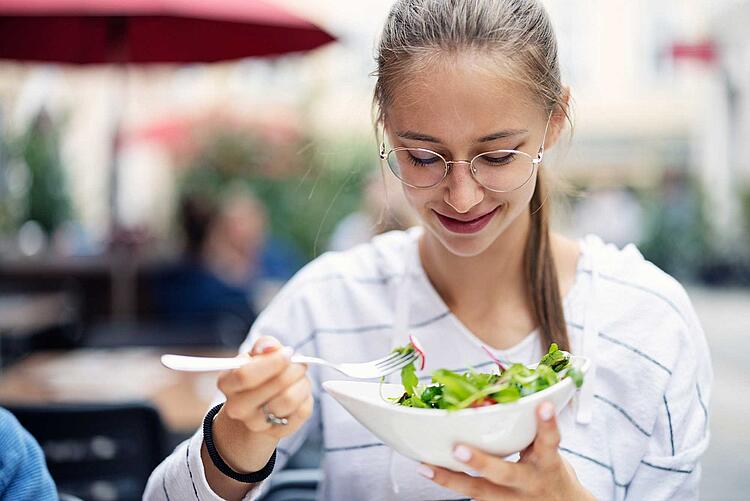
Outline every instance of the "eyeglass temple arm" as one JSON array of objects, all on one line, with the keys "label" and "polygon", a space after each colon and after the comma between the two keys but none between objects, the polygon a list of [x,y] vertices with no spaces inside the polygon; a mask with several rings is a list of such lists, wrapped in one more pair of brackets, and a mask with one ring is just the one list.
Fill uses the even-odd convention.
[{"label": "eyeglass temple arm", "polygon": [[539,149],[537,154],[537,158],[534,162],[538,164],[542,161],[544,154],[544,150],[546,139],[547,134],[553,111],[550,111],[546,124],[543,137],[542,143]]}]

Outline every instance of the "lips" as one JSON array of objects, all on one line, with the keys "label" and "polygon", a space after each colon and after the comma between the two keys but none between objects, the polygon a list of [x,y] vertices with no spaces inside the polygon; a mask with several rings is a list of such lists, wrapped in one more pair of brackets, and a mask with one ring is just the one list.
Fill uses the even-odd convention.
[{"label": "lips", "polygon": [[494,210],[484,215],[474,219],[466,221],[459,220],[451,217],[446,216],[435,211],[435,213],[443,226],[449,231],[455,233],[468,234],[478,232],[488,224],[498,210],[496,207]]}]

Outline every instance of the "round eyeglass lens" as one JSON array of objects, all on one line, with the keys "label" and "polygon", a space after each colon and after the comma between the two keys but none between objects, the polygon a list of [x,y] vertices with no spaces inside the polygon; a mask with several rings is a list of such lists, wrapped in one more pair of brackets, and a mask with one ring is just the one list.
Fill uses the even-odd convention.
[{"label": "round eyeglass lens", "polygon": [[492,190],[501,191],[512,191],[524,185],[533,174],[534,164],[531,156],[523,152],[512,150],[501,150],[481,154],[472,161],[473,174],[479,183]]},{"label": "round eyeglass lens", "polygon": [[443,158],[434,153],[427,150],[407,148],[400,148],[389,153],[387,157],[387,162],[391,170],[400,180],[408,185],[416,187],[430,187],[440,183],[445,176],[447,168],[446,164]]}]

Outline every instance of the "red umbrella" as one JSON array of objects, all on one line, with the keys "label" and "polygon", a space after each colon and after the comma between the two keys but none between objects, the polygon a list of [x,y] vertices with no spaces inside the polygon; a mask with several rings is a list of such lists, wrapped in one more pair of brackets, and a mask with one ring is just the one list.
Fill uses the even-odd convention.
[{"label": "red umbrella", "polygon": [[[0,59],[81,64],[110,63],[199,63],[259,56],[268,56],[311,50],[336,39],[320,28],[278,6],[262,0],[0,0]],[[116,203],[118,175],[114,153],[110,184],[113,230],[117,225]],[[116,139],[113,143],[113,154],[116,150]]]},{"label": "red umbrella", "polygon": [[332,36],[318,27],[278,6],[257,0],[0,0],[0,59],[86,64],[97,63],[181,63],[210,62],[310,50],[334,40]]}]

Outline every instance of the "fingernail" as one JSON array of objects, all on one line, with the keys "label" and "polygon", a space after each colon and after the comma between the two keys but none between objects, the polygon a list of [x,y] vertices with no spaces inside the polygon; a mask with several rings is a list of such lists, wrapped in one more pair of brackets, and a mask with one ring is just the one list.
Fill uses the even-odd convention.
[{"label": "fingernail", "polygon": [[282,353],[286,359],[290,360],[294,352],[293,348],[288,346],[287,346],[282,349]]},{"label": "fingernail", "polygon": [[267,353],[275,350],[277,346],[272,340],[268,339],[262,339],[257,343],[256,348],[257,352],[262,353]]},{"label": "fingernail", "polygon": [[456,459],[462,462],[467,462],[471,459],[472,455],[471,450],[466,447],[462,445],[459,445],[454,448],[453,454]]},{"label": "fingernail", "polygon": [[539,414],[542,421],[547,421],[551,420],[554,415],[554,408],[552,404],[548,402],[541,403]]},{"label": "fingernail", "polygon": [[419,465],[418,465],[416,469],[417,473],[428,479],[433,479],[434,477],[434,471],[429,467],[425,465],[421,464]]}]

